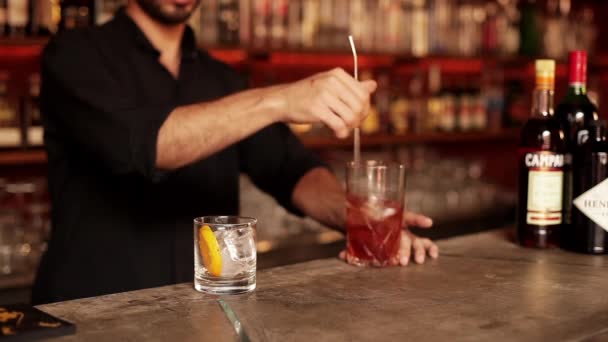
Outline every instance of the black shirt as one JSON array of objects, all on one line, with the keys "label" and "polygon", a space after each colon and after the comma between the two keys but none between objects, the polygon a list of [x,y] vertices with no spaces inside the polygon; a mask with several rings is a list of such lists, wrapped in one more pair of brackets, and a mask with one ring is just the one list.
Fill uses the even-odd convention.
[{"label": "black shirt", "polygon": [[58,301],[189,281],[193,279],[193,219],[198,216],[238,214],[239,172],[247,173],[259,188],[271,194],[282,205],[293,211],[291,193],[298,180],[309,170],[321,164],[283,124],[271,125],[248,138],[205,159],[171,172],[163,172],[155,168],[157,134],[161,125],[176,106],[213,100],[246,88],[246,81],[229,67],[197,49],[192,32],[188,27],[181,42],[182,54],[179,76],[177,80],[158,61],[159,54],[127,14],[122,11],[111,21],[100,27],[67,32],[53,39],[44,50],[42,61],[42,107],[46,147],[49,159],[49,186],[52,202],[52,234],[48,250],[42,261],[33,294],[34,303]]}]

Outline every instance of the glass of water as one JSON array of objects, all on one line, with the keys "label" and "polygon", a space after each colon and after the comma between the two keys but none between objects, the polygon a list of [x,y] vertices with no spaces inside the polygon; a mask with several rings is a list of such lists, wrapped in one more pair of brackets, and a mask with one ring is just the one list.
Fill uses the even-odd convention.
[{"label": "glass of water", "polygon": [[206,216],[194,219],[194,259],[195,269],[194,286],[197,291],[214,294],[236,294],[249,292],[254,290],[256,286],[256,255],[255,232],[257,220],[253,218],[233,216]]}]

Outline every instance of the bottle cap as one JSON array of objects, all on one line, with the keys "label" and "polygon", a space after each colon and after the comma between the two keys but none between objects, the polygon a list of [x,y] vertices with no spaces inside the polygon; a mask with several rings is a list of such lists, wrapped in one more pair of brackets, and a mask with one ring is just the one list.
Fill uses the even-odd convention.
[{"label": "bottle cap", "polygon": [[555,70],[555,61],[547,59],[542,59],[540,60],[536,60],[535,66],[536,72],[536,89],[543,90],[554,90]]},{"label": "bottle cap", "polygon": [[587,55],[586,51],[579,50],[569,52],[569,84],[586,85],[587,77]]}]

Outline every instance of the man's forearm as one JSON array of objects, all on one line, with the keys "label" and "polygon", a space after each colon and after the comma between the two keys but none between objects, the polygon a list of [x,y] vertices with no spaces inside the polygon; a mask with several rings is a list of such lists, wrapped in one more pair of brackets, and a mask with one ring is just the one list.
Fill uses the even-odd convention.
[{"label": "man's forearm", "polygon": [[172,111],[167,119],[160,128],[157,141],[157,150],[156,167],[169,170],[178,168],[207,157],[249,136],[267,126],[280,120],[281,110],[280,105],[275,98],[271,98],[267,95],[276,87],[248,90],[211,102],[178,107]]},{"label": "man's forearm", "polygon": [[317,74],[300,81],[271,87],[249,90],[208,103],[189,105],[176,108],[162,125],[158,132],[156,166],[161,169],[175,169],[209,156],[275,122],[311,123],[322,122],[332,129],[340,137],[346,137],[350,129],[359,125],[367,111],[370,95],[376,88],[375,82],[371,81],[358,82],[340,68]]},{"label": "man's forearm", "polygon": [[292,195],[292,199],[295,206],[312,218],[332,228],[343,232],[345,230],[346,206],[345,192],[342,187],[334,175],[328,170],[324,168],[316,168],[311,170],[302,177],[295,187]]}]

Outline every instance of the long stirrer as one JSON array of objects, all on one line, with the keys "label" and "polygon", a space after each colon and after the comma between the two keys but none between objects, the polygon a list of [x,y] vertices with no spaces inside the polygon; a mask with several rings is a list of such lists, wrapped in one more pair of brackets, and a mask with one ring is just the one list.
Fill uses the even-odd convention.
[{"label": "long stirrer", "polygon": [[[357,126],[354,130],[354,162],[357,166],[360,162],[360,131]],[[349,35],[349,40],[353,55],[354,61],[354,78],[358,81],[358,61],[357,54],[354,42],[352,35]]]}]

